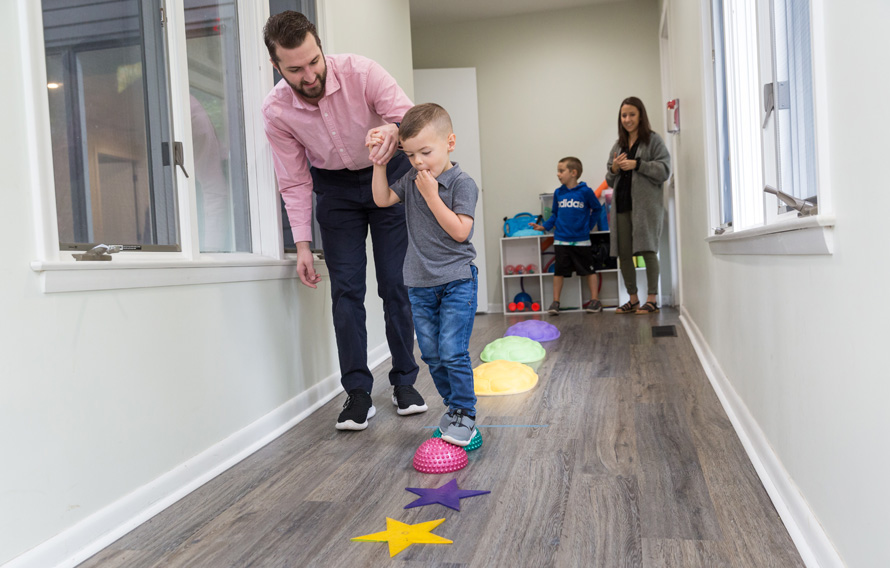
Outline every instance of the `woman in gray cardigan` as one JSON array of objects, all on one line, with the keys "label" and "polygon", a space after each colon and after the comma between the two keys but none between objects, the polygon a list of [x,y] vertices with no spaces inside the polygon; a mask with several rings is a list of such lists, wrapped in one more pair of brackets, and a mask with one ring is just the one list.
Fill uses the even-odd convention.
[{"label": "woman in gray cardigan", "polygon": [[[659,271],[657,252],[664,217],[663,184],[670,176],[670,155],[661,137],[651,129],[645,107],[638,97],[630,97],[621,102],[618,120],[619,139],[610,152],[606,182],[614,189],[613,204],[610,213],[610,241],[611,255],[618,257],[622,276],[631,299],[615,311],[619,314],[651,314],[659,311],[656,300]],[[633,259],[633,255],[642,255],[646,265],[648,298],[644,305],[640,306],[637,291],[637,282]]]}]

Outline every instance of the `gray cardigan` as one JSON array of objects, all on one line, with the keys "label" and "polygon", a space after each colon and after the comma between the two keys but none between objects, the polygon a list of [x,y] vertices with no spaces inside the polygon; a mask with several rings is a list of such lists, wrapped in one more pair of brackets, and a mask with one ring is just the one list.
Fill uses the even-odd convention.
[{"label": "gray cardigan", "polygon": [[[669,152],[662,138],[656,133],[652,131],[649,144],[639,144],[636,159],[640,161],[639,169],[633,172],[631,190],[633,205],[632,215],[633,229],[633,253],[645,251],[658,251],[664,215],[663,184],[670,177],[671,169]],[[617,207],[613,206],[609,212],[610,240],[610,255],[618,257],[617,215]],[[611,168],[614,155],[621,152],[620,145],[616,142],[609,154],[606,178],[609,187],[616,188],[620,174],[613,174]]]}]

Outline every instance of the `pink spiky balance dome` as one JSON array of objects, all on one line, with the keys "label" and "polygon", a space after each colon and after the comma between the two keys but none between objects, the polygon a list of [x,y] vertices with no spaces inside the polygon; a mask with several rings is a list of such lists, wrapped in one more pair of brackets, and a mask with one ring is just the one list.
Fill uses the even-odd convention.
[{"label": "pink spiky balance dome", "polygon": [[449,443],[439,438],[430,438],[421,444],[415,453],[413,460],[413,465],[416,470],[422,473],[430,473],[437,474],[455,472],[467,466],[468,460],[466,451],[462,448]]}]

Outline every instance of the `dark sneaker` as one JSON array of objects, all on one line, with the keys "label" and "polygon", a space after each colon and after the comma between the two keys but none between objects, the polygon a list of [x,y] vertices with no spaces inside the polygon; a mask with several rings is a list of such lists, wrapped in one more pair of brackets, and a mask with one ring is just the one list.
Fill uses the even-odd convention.
[{"label": "dark sneaker", "polygon": [[560,306],[560,302],[556,301],[555,301],[553,302],[552,302],[548,309],[548,313],[551,315],[559,315]]},{"label": "dark sneaker", "polygon": [[337,430],[364,430],[368,425],[368,420],[376,414],[376,409],[373,405],[370,394],[360,389],[355,389],[347,392],[347,398],[343,406],[343,410],[339,415],[336,426]]},{"label": "dark sneaker", "polygon": [[425,412],[428,408],[419,392],[415,389],[413,385],[400,385],[394,387],[392,398],[393,404],[397,406],[397,413],[402,416]]},{"label": "dark sneaker", "polygon": [[458,409],[453,412],[451,421],[442,432],[442,439],[452,444],[462,447],[468,446],[476,433],[475,424],[475,417],[471,417],[465,413],[463,409]]},{"label": "dark sneaker", "polygon": [[583,306],[584,311],[588,313],[595,313],[602,312],[602,305],[599,299],[591,299],[590,301],[586,302]]}]

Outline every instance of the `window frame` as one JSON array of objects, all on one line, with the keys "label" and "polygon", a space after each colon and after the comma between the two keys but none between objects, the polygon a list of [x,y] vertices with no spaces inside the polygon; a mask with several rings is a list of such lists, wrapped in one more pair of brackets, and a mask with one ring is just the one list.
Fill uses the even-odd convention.
[{"label": "window frame", "polygon": [[[60,249],[56,210],[41,3],[30,0],[18,0],[22,48],[20,52],[25,79],[23,87],[27,128],[26,141],[30,171],[34,172],[30,185],[36,229],[36,258],[30,266],[38,275],[43,292],[83,291],[290,278],[296,278],[295,260],[285,255],[282,243],[279,199],[270,149],[265,137],[260,109],[265,96],[271,88],[272,67],[265,52],[261,31],[269,12],[268,2],[239,1],[237,5],[241,56],[246,159],[252,252],[201,253],[199,247],[195,177],[187,178],[179,167],[175,169],[181,250],[177,252],[123,251],[114,255],[111,262],[76,262],[71,252]],[[167,0],[163,3],[166,20],[164,30],[169,52],[168,70],[172,121],[176,139],[183,142],[185,169],[193,173],[194,166],[190,112],[184,0]]]},{"label": "window frame", "polygon": [[[709,223],[705,238],[713,254],[806,254],[833,254],[833,230],[835,223],[831,201],[830,174],[830,159],[828,155],[825,67],[824,18],[823,0],[810,0],[813,75],[814,137],[818,191],[819,213],[814,217],[799,218],[796,211],[779,215],[767,214],[763,222],[740,230],[722,223],[719,153],[717,147],[719,139],[714,62],[716,52],[712,18],[713,0],[702,0],[702,59],[704,96],[707,192]],[[757,200],[766,204],[771,202],[763,197],[761,186],[740,192],[733,189],[734,201],[741,197],[753,201]],[[758,32],[758,42],[762,47],[765,35],[773,50],[771,29]],[[777,210],[775,197],[767,195],[772,201],[772,211]]]}]

